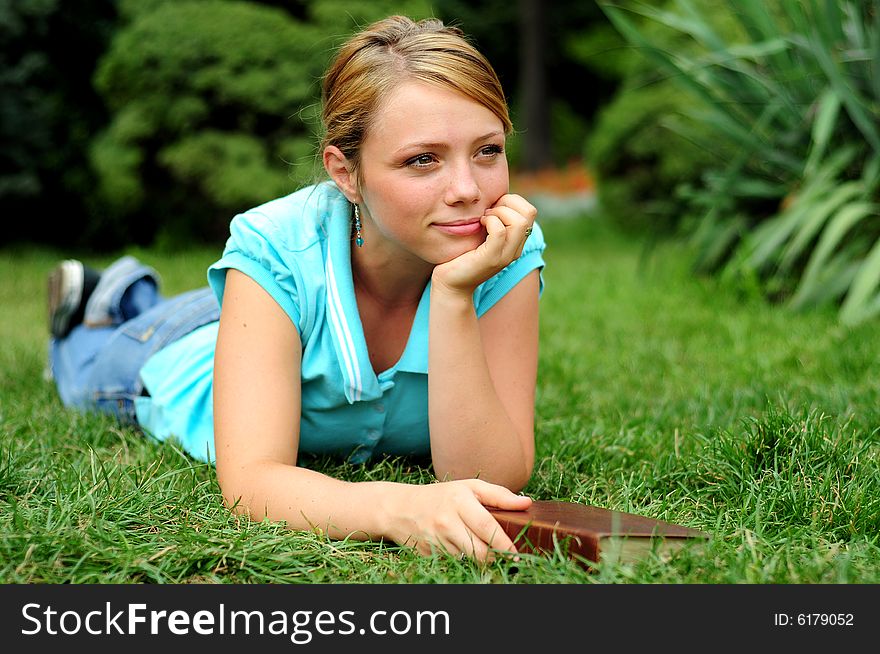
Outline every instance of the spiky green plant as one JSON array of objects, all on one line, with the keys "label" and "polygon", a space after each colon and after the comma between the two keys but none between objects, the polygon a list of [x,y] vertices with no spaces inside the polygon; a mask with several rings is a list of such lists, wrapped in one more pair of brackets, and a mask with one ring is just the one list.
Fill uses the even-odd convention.
[{"label": "spiky green plant", "polygon": [[[702,141],[709,150],[721,143],[733,144],[739,154],[705,171],[701,186],[687,191],[698,218],[692,228],[697,270],[716,271],[733,278],[757,279],[766,293],[799,309],[839,301],[841,320],[852,325],[880,314],[880,73],[880,3],[876,0],[781,0],[772,3],[750,0],[724,3],[725,10],[739,22],[743,36],[734,41],[717,33],[705,12],[689,0],[675,0],[670,10],[639,3],[603,3],[603,8],[618,30],[665,74],[676,81],[695,101],[694,117],[711,128],[712,139]],[[642,16],[692,37],[701,47],[686,53],[666,51],[653,42],[631,17]],[[697,140],[700,134],[683,134]]]}]

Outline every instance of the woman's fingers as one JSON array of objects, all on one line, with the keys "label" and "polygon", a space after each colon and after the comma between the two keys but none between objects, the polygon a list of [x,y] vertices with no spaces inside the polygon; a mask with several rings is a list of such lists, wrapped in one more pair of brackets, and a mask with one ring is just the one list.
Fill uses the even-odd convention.
[{"label": "woman's fingers", "polygon": [[524,236],[527,228],[531,226],[534,221],[524,216],[511,207],[501,205],[490,208],[486,211],[485,215],[490,216],[495,215],[509,231],[511,236],[520,237]]},{"label": "woman's fingers", "polygon": [[538,210],[519,195],[508,194],[503,196],[491,207],[485,211],[481,219],[487,233],[486,240],[474,249],[436,267],[434,271],[434,280],[451,290],[472,292],[474,288],[521,256],[526,241],[531,231]]},{"label": "woman's fingers", "polygon": [[497,200],[494,206],[505,206],[512,209],[530,221],[533,222],[537,214],[537,209],[523,197],[517,194],[506,194]]},{"label": "woman's fingers", "polygon": [[485,214],[481,221],[487,231],[487,239],[483,244],[487,257],[491,260],[499,263],[503,261],[504,253],[508,240],[508,232],[507,227],[497,215],[493,214]]},{"label": "woman's fingers", "polygon": [[[505,241],[504,246],[505,254],[511,261],[519,257],[533,225],[537,212],[534,206],[518,195],[508,194],[499,199],[493,207],[487,209],[486,216],[495,215],[504,226]],[[484,221],[489,232],[488,224]],[[496,233],[501,234],[500,229]]]},{"label": "woman's fingers", "polygon": [[515,494],[505,487],[478,480],[466,480],[472,492],[475,502],[468,502],[461,507],[460,514],[468,529],[474,536],[474,540],[479,543],[479,557],[481,561],[491,556],[491,550],[516,553],[516,548],[513,542],[486,508],[488,506],[509,510],[525,510],[530,506],[532,501],[529,497]]},{"label": "woman's fingers", "polygon": [[431,487],[431,496],[439,492],[446,500],[438,498],[432,503],[435,507],[433,519],[419,529],[420,535],[413,544],[421,555],[429,555],[441,551],[453,556],[467,556],[482,562],[494,560],[496,552],[514,553],[518,550],[485,506],[491,506],[513,510],[527,509],[531,502],[530,498],[514,494],[506,488],[479,480],[473,479],[444,483]]},{"label": "woman's fingers", "polygon": [[486,252],[494,266],[499,270],[503,268],[519,256],[526,239],[525,233],[526,227],[521,226],[518,220],[506,214],[514,213],[509,208],[495,208],[485,215],[482,221],[487,230]]},{"label": "woman's fingers", "polygon": [[[493,525],[487,523],[483,524],[474,522],[474,518],[466,519],[463,515],[461,528],[444,536],[437,535],[433,549],[442,551],[453,557],[469,557],[481,562],[494,560],[493,550],[515,552],[515,548],[494,520],[489,516]],[[500,532],[504,539],[497,537]]]},{"label": "woman's fingers", "polygon": [[441,536],[438,540],[439,542],[439,549],[451,556],[456,557],[462,554],[467,554],[466,550],[453,540],[449,538]]},{"label": "woman's fingers", "polygon": [[466,482],[470,484],[476,498],[482,505],[507,510],[525,510],[531,505],[532,501],[530,497],[514,493],[505,487],[480,480],[473,479]]},{"label": "woman's fingers", "polygon": [[487,559],[488,549],[487,544],[479,538],[464,525],[454,533],[439,533],[431,537],[420,540],[416,548],[421,555],[428,556],[439,554],[446,554],[453,557],[468,557],[483,561]]},{"label": "woman's fingers", "polygon": [[462,513],[462,517],[469,530],[474,536],[474,540],[479,542],[481,551],[484,555],[483,560],[488,553],[489,549],[514,553],[517,551],[512,541],[488,511],[481,505],[467,506]]}]

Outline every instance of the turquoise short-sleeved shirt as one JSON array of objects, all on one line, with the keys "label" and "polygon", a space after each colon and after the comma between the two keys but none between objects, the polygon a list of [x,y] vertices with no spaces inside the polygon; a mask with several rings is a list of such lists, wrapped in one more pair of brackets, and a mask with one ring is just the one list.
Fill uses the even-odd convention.
[{"label": "turquoise short-sleeved shirt", "polygon": [[[346,456],[353,462],[362,462],[375,455],[427,455],[429,451],[428,408],[428,337],[430,282],[423,293],[404,352],[395,366],[376,375],[372,369],[355,298],[350,259],[350,204],[334,184],[325,182],[293,193],[236,216],[231,223],[231,235],[221,258],[208,269],[208,281],[222,304],[227,269],[235,267],[259,283],[282,307],[298,330],[303,345],[300,452]],[[140,426],[159,439],[175,437],[190,454],[203,460],[214,461],[212,393],[213,357],[218,325],[216,321],[200,328],[154,354],[140,372],[150,396],[135,402]],[[519,258],[476,289],[474,299],[477,316],[482,315],[531,271],[543,268],[544,237],[537,223]]]}]

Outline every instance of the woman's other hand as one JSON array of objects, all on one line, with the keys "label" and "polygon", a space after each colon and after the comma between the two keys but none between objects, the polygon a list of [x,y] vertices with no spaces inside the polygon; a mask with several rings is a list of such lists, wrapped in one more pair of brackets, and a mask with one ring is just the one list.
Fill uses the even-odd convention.
[{"label": "woman's other hand", "polygon": [[537,214],[536,208],[521,196],[514,194],[505,194],[491,207],[485,211],[481,221],[487,231],[487,238],[480,246],[445,263],[437,265],[434,269],[432,279],[435,286],[439,285],[452,292],[470,296],[478,286],[502,270],[520,256]]}]

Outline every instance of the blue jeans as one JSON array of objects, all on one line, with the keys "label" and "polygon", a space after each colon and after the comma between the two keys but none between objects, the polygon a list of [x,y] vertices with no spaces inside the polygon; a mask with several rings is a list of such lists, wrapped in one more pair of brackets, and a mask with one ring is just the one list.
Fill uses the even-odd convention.
[{"label": "blue jeans", "polygon": [[49,352],[50,368],[62,401],[67,406],[86,411],[99,411],[114,415],[124,423],[136,423],[134,398],[147,393],[139,374],[142,367],[154,353],[197,328],[219,319],[219,305],[212,291],[207,287],[187,292],[171,298],[164,298],[159,292],[158,281],[150,269],[139,264],[124,266],[125,274],[112,279],[113,265],[109,268],[111,279],[102,278],[99,283],[102,299],[111,298],[109,302],[103,302],[107,324],[99,326],[77,325],[64,339],[50,339]]}]

